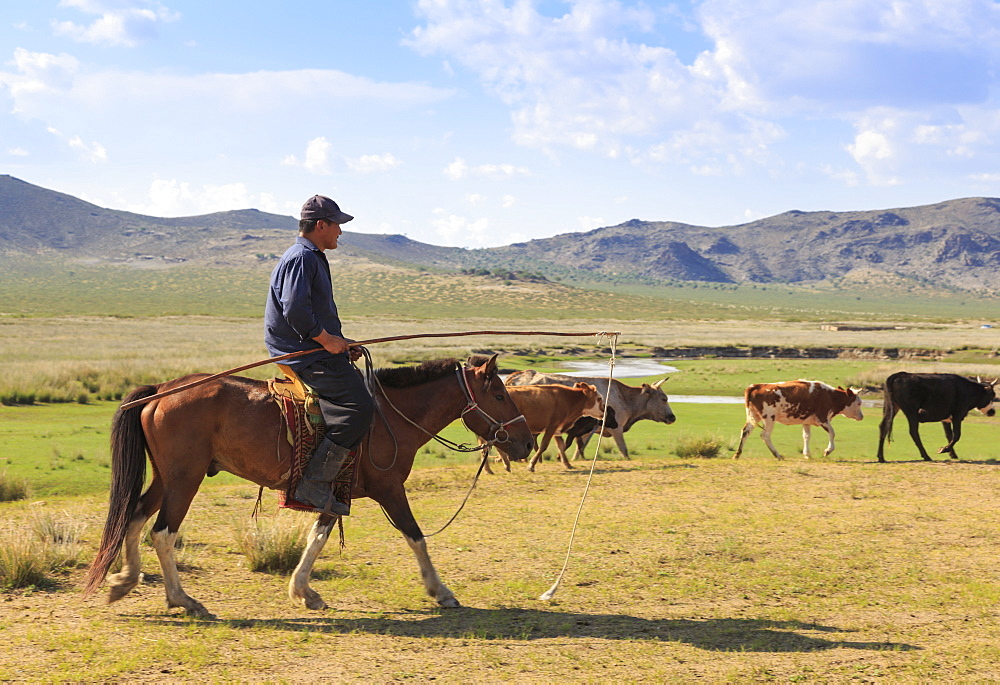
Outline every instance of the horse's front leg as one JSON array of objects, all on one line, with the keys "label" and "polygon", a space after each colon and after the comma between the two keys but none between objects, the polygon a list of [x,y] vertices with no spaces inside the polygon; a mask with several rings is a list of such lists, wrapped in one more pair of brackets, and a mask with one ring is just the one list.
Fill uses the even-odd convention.
[{"label": "horse's front leg", "polygon": [[311,572],[316,560],[324,547],[335,524],[339,517],[321,514],[310,530],[305,548],[299,562],[290,579],[288,589],[289,598],[294,602],[301,601],[307,609],[322,610],[329,607],[321,596],[309,586]]},{"label": "horse's front leg", "polygon": [[443,607],[457,607],[462,606],[452,592],[441,580],[429,556],[425,538],[414,518],[403,485],[399,484],[383,494],[370,494],[385,510],[390,519],[401,533],[416,557],[427,594]]}]

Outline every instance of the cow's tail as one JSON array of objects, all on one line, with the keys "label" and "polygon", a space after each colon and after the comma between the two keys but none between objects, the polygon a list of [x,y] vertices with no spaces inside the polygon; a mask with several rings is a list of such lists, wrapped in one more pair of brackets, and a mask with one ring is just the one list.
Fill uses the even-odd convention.
[{"label": "cow's tail", "polygon": [[895,384],[895,380],[901,374],[897,373],[891,375],[886,379],[883,390],[883,417],[880,426],[880,430],[884,438],[892,443],[892,433],[893,419],[898,409],[895,403],[892,389]]},{"label": "cow's tail", "polygon": [[759,428],[763,426],[763,419],[757,411],[751,400],[751,394],[758,385],[754,384],[746,386],[744,393],[744,402],[746,414],[746,423],[748,424],[752,423]]},{"label": "cow's tail", "polygon": [[[145,478],[146,456],[147,445],[141,423],[142,405],[124,410],[118,409],[113,417],[111,433],[111,482],[108,513],[98,552],[85,580],[84,594],[89,595],[99,587],[119,553],[125,538],[129,522],[136,512]],[[157,388],[153,386],[141,386],[124,398],[122,404],[156,394]]]}]

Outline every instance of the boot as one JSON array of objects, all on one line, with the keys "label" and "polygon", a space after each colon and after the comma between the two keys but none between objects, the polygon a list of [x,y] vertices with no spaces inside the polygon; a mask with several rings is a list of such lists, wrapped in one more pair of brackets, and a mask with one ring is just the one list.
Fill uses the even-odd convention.
[{"label": "boot", "polygon": [[310,506],[317,512],[340,516],[350,515],[350,504],[338,501],[334,497],[333,485],[349,453],[348,449],[335,444],[325,437],[311,458],[295,490],[294,499],[299,503]]}]

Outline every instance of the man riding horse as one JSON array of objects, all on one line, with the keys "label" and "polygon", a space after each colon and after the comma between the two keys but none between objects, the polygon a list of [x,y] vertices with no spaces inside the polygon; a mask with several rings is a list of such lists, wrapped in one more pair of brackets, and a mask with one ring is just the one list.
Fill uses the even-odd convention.
[{"label": "man riding horse", "polygon": [[350,362],[360,357],[360,349],[350,347],[350,340],[344,338],[336,304],[334,300],[329,262],[324,252],[337,248],[342,224],[352,220],[352,216],[342,212],[336,202],[325,196],[315,195],[304,203],[300,212],[299,233],[295,243],[283,255],[272,273],[265,313],[265,344],[272,357],[308,350],[316,351],[284,362],[317,394],[326,431],[304,471],[294,493],[289,493],[284,506],[342,516],[350,514],[350,495],[339,501],[334,495],[334,483],[353,449],[357,447],[369,429],[374,412],[374,402],[360,375]]}]

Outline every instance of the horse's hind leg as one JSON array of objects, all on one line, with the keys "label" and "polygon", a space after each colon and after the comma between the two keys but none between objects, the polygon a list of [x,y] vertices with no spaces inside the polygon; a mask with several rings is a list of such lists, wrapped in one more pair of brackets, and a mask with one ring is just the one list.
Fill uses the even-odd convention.
[{"label": "horse's hind leg", "polygon": [[123,562],[121,572],[108,576],[109,587],[108,600],[109,604],[123,598],[141,582],[139,542],[145,523],[160,508],[162,493],[162,483],[154,473],[154,478],[146,492],[142,496],[129,522],[122,550]]},{"label": "horse's hind leg", "polygon": [[324,547],[335,524],[339,517],[321,514],[312,527],[308,535],[307,543],[299,562],[289,581],[288,592],[289,598],[294,602],[301,601],[306,608],[316,610],[325,610],[328,606],[321,596],[309,586],[309,579],[315,562]]},{"label": "horse's hind leg", "polygon": [[174,555],[174,547],[179,527],[201,482],[200,478],[193,482],[171,483],[171,487],[165,494],[162,507],[151,532],[151,540],[157,554],[162,570],[168,608],[182,607],[188,615],[207,618],[213,617],[202,604],[192,598],[182,589]]}]

